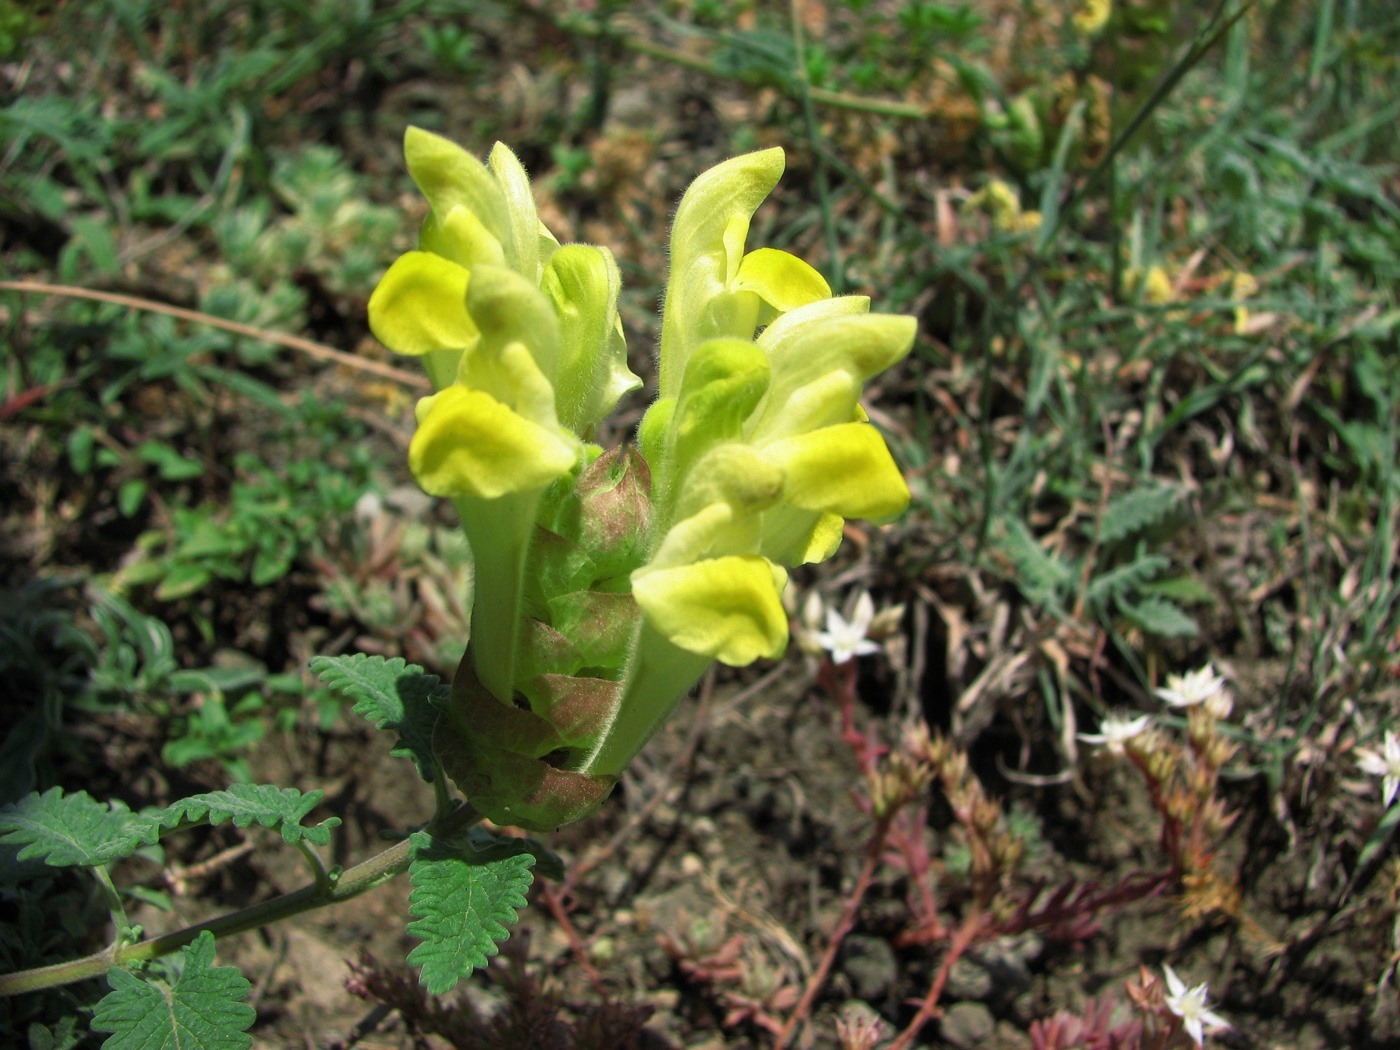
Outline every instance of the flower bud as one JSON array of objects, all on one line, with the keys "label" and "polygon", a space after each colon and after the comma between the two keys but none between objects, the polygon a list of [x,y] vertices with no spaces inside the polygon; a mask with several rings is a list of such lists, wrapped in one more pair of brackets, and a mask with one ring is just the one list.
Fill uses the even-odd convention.
[{"label": "flower bud", "polygon": [[584,471],[577,484],[580,506],[579,543],[589,553],[600,580],[624,576],[632,571],[644,558],[651,531],[652,514],[650,473],[647,463],[635,449],[623,446],[606,452]]}]

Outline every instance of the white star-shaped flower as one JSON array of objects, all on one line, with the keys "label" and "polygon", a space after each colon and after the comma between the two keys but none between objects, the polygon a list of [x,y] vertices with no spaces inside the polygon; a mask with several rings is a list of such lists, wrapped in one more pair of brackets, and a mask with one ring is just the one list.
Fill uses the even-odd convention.
[{"label": "white star-shaped flower", "polygon": [[826,609],[826,630],[817,634],[817,641],[830,655],[833,663],[844,664],[855,656],[870,655],[879,651],[881,646],[867,637],[874,614],[874,604],[868,592],[862,592],[856,601],[851,622],[847,622],[838,610],[831,608]]},{"label": "white star-shaped flower", "polygon": [[1168,675],[1166,687],[1156,689],[1156,695],[1170,706],[1178,708],[1188,708],[1202,704],[1221,694],[1224,688],[1224,678],[1216,674],[1212,664],[1208,663],[1201,668],[1183,675]]},{"label": "white star-shaped flower", "polygon": [[1099,733],[1077,733],[1077,739],[1086,744],[1106,747],[1112,754],[1122,754],[1124,750],[1123,743],[1145,731],[1151,722],[1151,717],[1146,715],[1130,718],[1110,715],[1102,719]]},{"label": "white star-shaped flower", "polygon": [[1371,775],[1383,777],[1383,787],[1384,801],[1387,808],[1393,803],[1400,789],[1400,740],[1393,731],[1387,730],[1384,736],[1383,750],[1379,752],[1371,749],[1357,749],[1358,764],[1363,771]]},{"label": "white star-shaped flower", "polygon": [[1207,985],[1202,983],[1188,989],[1170,965],[1163,964],[1169,994],[1164,1001],[1169,1011],[1182,1019],[1184,1028],[1198,1046],[1203,1046],[1206,1025],[1212,1028],[1230,1028],[1229,1023],[1206,1007],[1207,995]]}]

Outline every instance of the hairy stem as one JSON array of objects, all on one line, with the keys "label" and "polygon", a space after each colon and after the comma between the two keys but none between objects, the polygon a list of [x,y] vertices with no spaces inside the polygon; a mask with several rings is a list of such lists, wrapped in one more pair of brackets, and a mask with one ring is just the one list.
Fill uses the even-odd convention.
[{"label": "hairy stem", "polygon": [[[338,879],[320,880],[261,903],[131,945],[115,945],[83,958],[0,976],[0,998],[68,984],[103,975],[114,966],[155,959],[186,946],[206,929],[218,937],[230,936],[351,899],[399,875],[408,868],[413,857],[410,842],[406,839],[343,872]],[[430,823],[426,830],[435,835],[447,835],[461,831],[482,818],[469,803]]]},{"label": "hairy stem", "polygon": [[114,926],[118,933],[118,938],[129,935],[124,932],[128,929],[129,924],[124,906],[120,894],[113,883],[108,870],[105,866],[99,866],[91,869],[91,873],[99,884]]}]

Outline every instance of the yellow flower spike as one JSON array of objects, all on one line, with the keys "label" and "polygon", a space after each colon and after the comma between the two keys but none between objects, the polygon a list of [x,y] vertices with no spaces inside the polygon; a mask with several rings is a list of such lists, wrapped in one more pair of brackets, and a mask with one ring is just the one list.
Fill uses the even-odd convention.
[{"label": "yellow flower spike", "polygon": [[[754,259],[751,277],[772,276],[772,309],[783,309],[755,341],[733,337],[701,341],[690,353],[675,397],[659,400],[644,420],[638,436],[658,479],[656,501],[662,537],[649,562],[632,575],[634,593],[654,632],[685,651],[708,652],[717,645],[711,632],[682,631],[696,613],[662,613],[664,601],[689,602],[687,586],[729,609],[730,623],[746,602],[752,623],[766,623],[768,592],[760,599],[750,576],[721,597],[721,579],[696,568],[758,557],[769,564],[798,564],[828,559],[840,545],[845,517],[891,518],[908,506],[909,492],[879,432],[863,421],[858,399],[863,382],[905,356],[912,346],[916,324],[914,318],[868,314],[869,299],[857,297],[807,299],[826,288],[803,284],[804,272],[786,267],[782,253],[746,255],[740,269]],[[784,270],[796,283],[790,293],[780,290]],[[716,294],[703,308],[728,301]],[[748,654],[759,650],[751,634]],[[733,251],[733,223],[726,230]]]},{"label": "yellow flower spike", "polygon": [[[787,252],[769,248],[761,248],[744,255],[731,285],[734,290],[754,293],[768,306],[770,315],[780,314],[831,297],[831,289],[820,273],[803,260]],[[764,323],[772,317],[760,315],[760,323]]]},{"label": "yellow flower spike", "polygon": [[470,541],[476,573],[471,640],[454,695],[435,735],[449,775],[493,817],[539,828],[582,818],[600,803],[627,763],[714,659],[737,666],[782,654],[789,622],[781,602],[788,565],[825,560],[838,548],[846,517],[888,518],[908,504],[908,491],[882,439],[859,408],[862,383],[909,353],[915,320],[870,314],[866,297],[835,297],[817,270],[786,251],[746,248],[752,216],[783,173],[782,150],[762,150],[718,165],[695,180],[677,208],[661,332],[659,396],[638,427],[638,451],[610,457],[585,442],[622,394],[640,384],[628,368],[618,311],[619,272],[606,248],[560,244],[540,221],[527,175],[514,154],[498,143],[484,164],[438,135],[411,128],[404,138],[409,170],[431,205],[419,246],[393,265],[370,303],[372,329],[395,350],[420,355],[439,393],[420,402],[409,464],[425,491],[453,498]]},{"label": "yellow flower spike", "polygon": [[419,247],[467,268],[480,265],[508,266],[504,246],[468,207],[456,204],[444,218],[430,214],[420,231]]},{"label": "yellow flower spike", "polygon": [[489,499],[541,488],[572,470],[578,460],[578,446],[551,429],[527,419],[485,392],[455,385],[420,401],[419,424],[409,448],[409,466],[421,487],[432,496]]},{"label": "yellow flower spike", "polygon": [[667,286],[660,349],[660,397],[675,397],[692,351],[706,339],[721,336],[752,338],[754,318],[726,316],[726,311],[710,309],[713,301],[732,292],[731,285],[739,273],[751,217],[780,179],[785,165],[783,150],[774,148],[740,156],[715,166],[699,176],[686,191],[678,207],[671,238],[671,269]]},{"label": "yellow flower spike", "polygon": [[475,157],[451,141],[421,128],[408,127],[404,140],[404,155],[409,172],[430,206],[429,225],[439,227],[457,207],[463,207],[473,214],[487,231],[503,246],[513,243],[513,226],[507,213],[507,199],[495,175]]},{"label": "yellow flower spike", "polygon": [[[775,379],[745,431],[752,438],[786,436],[799,430],[848,421],[854,417],[859,386],[906,356],[913,344],[918,322],[911,316],[857,313],[833,314],[824,302],[786,314],[762,333],[756,343],[768,352]],[[789,415],[789,401],[805,387],[800,414]],[[830,380],[830,376],[850,376],[851,385]]]},{"label": "yellow flower spike", "polygon": [[558,327],[548,298],[521,276],[509,270],[483,266],[474,269],[467,293],[467,309],[482,331],[481,338],[461,358],[456,382],[461,386],[487,394],[529,422],[554,434],[556,439],[574,449],[573,458],[577,459],[583,447],[577,436],[559,426],[555,405],[555,394],[551,379],[558,357]]},{"label": "yellow flower spike", "polygon": [[788,576],[783,569],[759,556],[724,556],[669,568],[640,571],[633,579],[633,595],[653,627],[675,645],[690,652],[707,655],[731,666],[743,666],[760,658],[777,658],[787,646],[788,620],[779,598]]},{"label": "yellow flower spike", "polygon": [[425,356],[424,364],[435,387],[441,389],[453,380],[461,352],[478,341],[479,332],[467,308],[466,301],[469,272],[461,266],[428,252],[409,251],[394,262],[374,290],[367,305],[370,328],[377,339],[392,350],[399,353]]},{"label": "yellow flower spike", "polygon": [[775,464],[762,452],[748,445],[737,443],[727,443],[715,447],[699,460],[687,476],[687,484],[679,495],[676,513],[682,520],[714,503],[724,503],[733,508],[736,514],[753,514],[768,510],[788,495],[789,480],[781,466]]},{"label": "yellow flower spike", "polygon": [[908,508],[910,492],[881,434],[869,423],[845,423],[762,445],[762,460],[783,472],[783,499],[796,508],[877,522],[894,518]]},{"label": "yellow flower spike", "polygon": [[626,347],[617,306],[621,281],[616,261],[607,249],[569,244],[552,253],[540,286],[551,302],[559,323],[559,360],[555,380],[556,406],[561,424],[587,437],[625,394],[641,386],[641,379],[628,369]]},{"label": "yellow flower spike", "polygon": [[514,153],[502,143],[496,142],[489,155],[487,167],[496,180],[504,200],[508,234],[505,244],[507,257],[515,270],[533,282],[538,283],[540,276],[541,225],[527,174]]}]

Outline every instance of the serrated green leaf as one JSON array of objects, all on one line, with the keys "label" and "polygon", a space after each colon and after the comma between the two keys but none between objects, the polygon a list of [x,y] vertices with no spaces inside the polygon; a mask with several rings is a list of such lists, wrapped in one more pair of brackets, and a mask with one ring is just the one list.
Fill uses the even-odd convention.
[{"label": "serrated green leaf", "polygon": [[1156,596],[1172,600],[1182,604],[1199,604],[1204,603],[1215,604],[1216,595],[1207,585],[1192,575],[1185,574],[1160,580],[1153,580],[1142,585],[1141,589],[1144,594]]},{"label": "serrated green leaf", "polygon": [[497,840],[488,851],[456,846],[419,831],[411,836],[414,854],[409,876],[414,887],[409,902],[414,919],[406,930],[422,942],[408,955],[408,963],[420,968],[420,982],[434,995],[444,994],[495,955],[526,902],[525,894],[531,883],[534,857],[523,844],[516,849],[498,848],[505,840]]},{"label": "serrated green leaf", "polygon": [[150,816],[133,812],[121,802],[99,803],[85,792],[66,794],[57,786],[40,795],[30,794],[15,803],[0,808],[0,842],[22,846],[17,855],[18,860],[39,859],[54,867],[105,865],[133,854],[143,847],[153,844],[158,836],[158,825]]},{"label": "serrated green leaf", "polygon": [[1154,577],[1170,564],[1169,559],[1162,555],[1151,554],[1142,556],[1130,563],[1112,569],[1098,575],[1089,583],[1088,596],[1091,601],[1099,604],[1137,588]]},{"label": "serrated green leaf", "polygon": [[1043,605],[1054,603],[1074,580],[1076,575],[1073,567],[1061,557],[1044,549],[1035,539],[1023,522],[1013,519],[1007,523],[1005,535],[998,545],[1013,562],[1017,571],[1017,585],[1029,600]]},{"label": "serrated green leaf", "polygon": [[244,1050],[252,1044],[245,1030],[257,1016],[255,1010],[244,1001],[251,985],[236,968],[213,966],[215,938],[207,930],[182,950],[184,969],[171,983],[143,978],[121,968],[112,968],[107,979],[113,990],[97,1004],[91,1024],[93,1031],[112,1033],[103,1044],[103,1050]]},{"label": "serrated green leaf", "polygon": [[1152,485],[1119,494],[1110,501],[1099,523],[1098,539],[1104,544],[1112,543],[1141,531],[1159,521],[1174,509],[1183,496],[1182,488],[1172,485]]},{"label": "serrated green leaf", "polygon": [[353,710],[379,729],[391,729],[399,734],[399,743],[390,751],[393,756],[411,758],[424,779],[431,782],[437,775],[437,761],[432,750],[432,732],[438,714],[431,700],[440,687],[438,678],[399,658],[390,659],[364,654],[336,656],[316,656],[310,662],[311,670],[330,688],[354,701]]},{"label": "serrated green leaf", "polygon": [[1174,603],[1162,598],[1150,597],[1141,602],[1132,604],[1120,603],[1121,610],[1127,618],[1149,633],[1162,637],[1194,637],[1199,629],[1195,620]]},{"label": "serrated green leaf", "polygon": [[465,847],[476,860],[492,861],[523,852],[527,852],[535,858],[534,874],[555,881],[563,880],[565,872],[563,859],[538,840],[528,836],[501,835],[478,825],[470,828],[465,834]]},{"label": "serrated green leaf", "polygon": [[156,814],[161,826],[168,828],[183,823],[206,821],[213,826],[230,821],[242,829],[256,823],[266,828],[279,828],[287,844],[295,844],[303,839],[315,845],[324,846],[330,842],[330,830],[341,823],[340,818],[331,817],[314,826],[302,826],[301,821],[323,798],[324,792],[314,791],[304,794],[294,788],[280,788],[272,785],[235,784],[224,790],[202,793],[177,802]]}]

